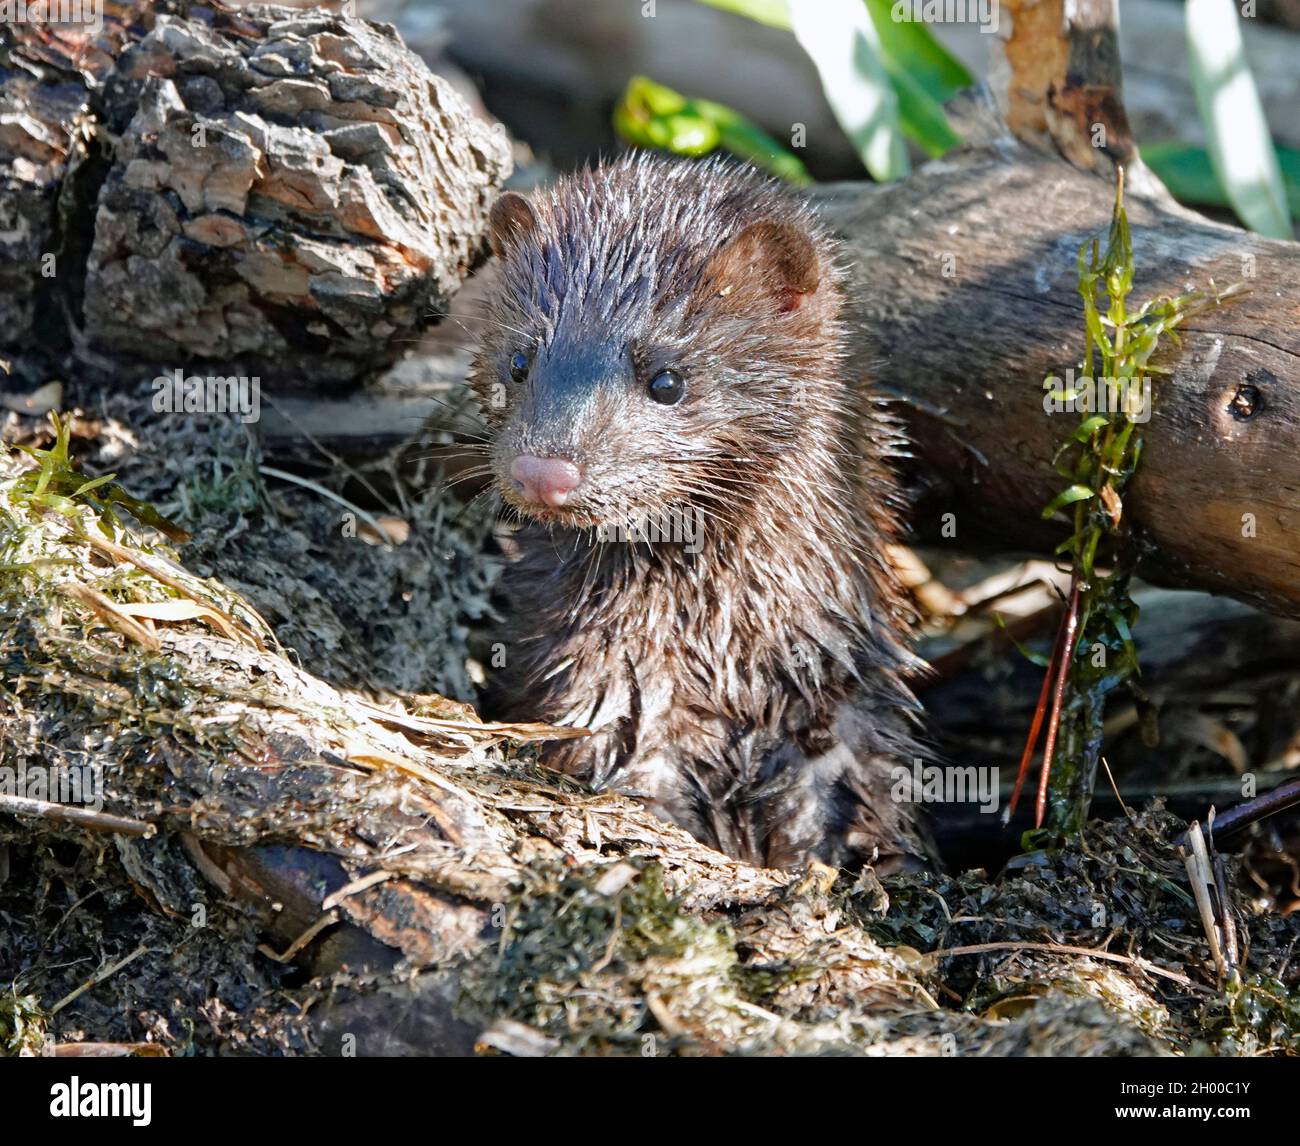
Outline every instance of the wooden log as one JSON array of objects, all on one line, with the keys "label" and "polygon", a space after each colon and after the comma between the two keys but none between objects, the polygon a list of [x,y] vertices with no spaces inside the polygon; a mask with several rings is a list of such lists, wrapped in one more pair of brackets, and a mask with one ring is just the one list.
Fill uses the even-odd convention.
[{"label": "wooden log", "polygon": [[138,377],[186,365],[203,374],[260,376],[268,385],[347,383],[391,363],[446,303],[479,254],[487,207],[511,168],[508,141],[474,116],[446,81],[432,75],[389,27],[326,12],[267,7],[241,10],[176,2],[115,6],[92,71],[80,66],[90,35],[69,33],[54,41],[39,25],[0,26],[0,59],[10,67],[0,95],[6,109],[6,152],[0,159],[0,217],[7,220],[1,275],[19,299],[0,308],[0,340],[21,353],[62,325],[86,361],[138,366]]},{"label": "wooden log", "polygon": [[[816,203],[845,243],[858,367],[903,403],[926,495],[916,508],[917,531],[962,545],[993,542],[1000,549],[1048,550],[1065,535],[1061,525],[1042,520],[1041,510],[1064,483],[1050,462],[1078,415],[1045,413],[1043,379],[1078,367],[1082,353],[1082,305],[1076,291],[1078,249],[1109,225],[1113,184],[990,130],[979,145],[928,165],[897,185],[838,184],[817,188]],[[1149,197],[1128,199],[1137,272],[1134,299],[1245,283],[1250,293],[1188,321],[1180,346],[1162,358],[1173,374],[1156,385],[1143,460],[1125,498],[1125,514],[1145,552],[1141,572],[1158,582],[1225,593],[1287,615],[1300,615],[1300,283],[1300,245],[1258,237],[1185,211],[1148,183]]]}]

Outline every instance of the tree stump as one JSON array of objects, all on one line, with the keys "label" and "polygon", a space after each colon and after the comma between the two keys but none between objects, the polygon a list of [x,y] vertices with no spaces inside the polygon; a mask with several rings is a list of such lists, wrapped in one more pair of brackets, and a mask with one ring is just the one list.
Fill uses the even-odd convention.
[{"label": "tree stump", "polygon": [[392,28],[328,13],[269,7],[237,10],[178,3],[117,5],[99,38],[19,24],[0,27],[0,57],[10,72],[0,91],[7,155],[0,162],[0,275],[6,301],[0,307],[0,340],[21,358],[38,343],[69,339],[85,362],[148,373],[175,369],[260,377],[272,387],[338,385],[373,374],[392,362],[447,302],[479,254],[487,209],[512,165],[506,135],[475,118],[459,96],[401,43]]}]

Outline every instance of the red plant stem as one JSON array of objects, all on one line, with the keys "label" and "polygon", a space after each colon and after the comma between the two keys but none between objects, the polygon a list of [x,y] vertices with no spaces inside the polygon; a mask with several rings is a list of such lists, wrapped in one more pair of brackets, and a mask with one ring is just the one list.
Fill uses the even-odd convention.
[{"label": "red plant stem", "polygon": [[1027,740],[1020,762],[1014,787],[1007,809],[1007,823],[1013,817],[1039,736],[1044,717],[1046,713],[1053,675],[1053,669],[1057,660],[1068,619],[1068,613],[1062,617],[1055,636]]},{"label": "red plant stem", "polygon": [[1036,804],[1035,828],[1041,828],[1045,812],[1048,785],[1063,699],[1078,628],[1079,612],[1080,583],[1077,574],[1072,579],[1070,600],[1065,620],[1062,647],[1059,651],[1059,663],[1054,691],[1052,711],[1048,726]]}]

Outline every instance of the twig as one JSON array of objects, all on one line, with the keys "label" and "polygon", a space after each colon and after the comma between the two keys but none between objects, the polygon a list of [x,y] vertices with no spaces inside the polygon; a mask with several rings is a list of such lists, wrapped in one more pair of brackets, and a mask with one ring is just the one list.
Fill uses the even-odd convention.
[{"label": "twig", "polygon": [[[45,513],[45,519],[60,525],[67,534],[108,556],[134,565],[160,583],[173,589],[191,601],[217,611],[213,601],[205,599],[180,579],[169,573],[134,550],[78,528],[68,526],[54,513]],[[243,631],[259,650],[264,651],[266,647],[260,636],[238,617],[228,616],[231,623]],[[258,620],[270,630],[264,619],[244,603]]]},{"label": "twig", "polygon": [[1212,830],[1216,840],[1221,840],[1268,816],[1284,810],[1300,802],[1300,776],[1282,783],[1270,791],[1229,809],[1215,819]]},{"label": "twig", "polygon": [[339,918],[336,912],[330,911],[322,915],[310,926],[296,938],[282,954],[276,952],[267,944],[258,944],[257,950],[278,963],[288,963],[322,931],[328,927],[339,922]]},{"label": "twig", "polygon": [[132,1057],[169,1057],[167,1049],[159,1044],[150,1043],[69,1042],[55,1045],[50,1053],[52,1057],[65,1058],[109,1058]]},{"label": "twig", "polygon": [[1102,755],[1101,762],[1106,772],[1110,785],[1125,816],[1131,823],[1135,822],[1135,816],[1126,804],[1118,788],[1106,758]]},{"label": "twig", "polygon": [[142,944],[132,952],[117,962],[101,970],[69,994],[57,1002],[49,1011],[50,1016],[56,1014],[79,997],[84,993],[106,980],[134,960],[148,951],[147,945]]},{"label": "twig", "polygon": [[1218,975],[1221,979],[1227,974],[1213,908],[1210,897],[1210,889],[1213,885],[1213,875],[1209,862],[1202,831],[1199,823],[1195,820],[1187,832],[1191,850],[1180,848],[1202,923]]},{"label": "twig", "polygon": [[1035,828],[1041,828],[1045,812],[1048,788],[1056,739],[1059,728],[1061,710],[1078,628],[1079,613],[1080,582],[1077,576],[1072,581],[1070,601],[1068,606],[1054,692],[1052,709],[1048,724],[1035,810]]},{"label": "twig", "polygon": [[376,870],[341,887],[323,900],[321,904],[321,909],[327,912],[335,907],[345,899],[351,896],[394,877],[396,873],[386,870]]},{"label": "twig", "polygon": [[1089,957],[1121,964],[1135,966],[1151,974],[1159,976],[1189,987],[1197,986],[1187,976],[1168,970],[1141,958],[1100,950],[1069,945],[1031,942],[1003,941],[937,950],[929,953],[937,959],[960,955],[980,954],[998,951],[1033,951],[1054,954],[1068,954]]},{"label": "twig", "polygon": [[1217,852],[1213,836],[1214,824],[1216,817],[1215,809],[1211,808],[1208,815],[1206,842],[1211,862],[1217,911],[1223,938],[1224,956],[1230,981],[1239,982],[1239,949],[1235,918],[1231,910],[1231,902],[1228,894],[1225,858]]},{"label": "twig", "polygon": [[318,483],[306,478],[266,465],[259,465],[257,470],[264,475],[298,485],[330,500],[354,513],[371,527],[375,532],[381,545],[390,550],[394,548],[389,533],[372,514]]},{"label": "twig", "polygon": [[101,812],[66,804],[38,800],[30,798],[0,794],[0,811],[16,815],[32,815],[55,821],[67,821],[89,829],[145,838],[149,838],[156,834],[156,826],[145,821]]},{"label": "twig", "polygon": [[1049,658],[1033,719],[1019,766],[1014,788],[1003,818],[1004,824],[1009,823],[1015,812],[1032,757],[1037,745],[1051,690],[1052,666],[1056,663],[1067,624],[1068,616],[1063,616],[1058,626]]},{"label": "twig", "polygon": [[68,581],[59,586],[59,591],[86,606],[102,621],[117,632],[151,652],[159,652],[161,645],[158,637],[145,626],[120,611],[115,602],[102,593],[80,582]]}]

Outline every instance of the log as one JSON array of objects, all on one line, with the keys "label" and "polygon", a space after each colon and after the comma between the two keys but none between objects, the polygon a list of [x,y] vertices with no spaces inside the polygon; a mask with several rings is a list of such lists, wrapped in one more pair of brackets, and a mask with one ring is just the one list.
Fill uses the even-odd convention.
[{"label": "log", "polygon": [[82,363],[128,369],[143,379],[183,365],[200,374],[258,376],[275,388],[307,380],[317,389],[358,380],[393,362],[447,302],[479,254],[487,209],[511,168],[506,136],[476,118],[447,82],[431,74],[389,27],[326,12],[267,7],[242,9],[174,2],[110,4],[102,37],[23,24],[0,26],[4,131],[0,181],[0,342],[21,358],[40,342],[72,343]]},{"label": "log", "polygon": [[[1108,224],[1113,195],[1110,183],[1009,141],[927,165],[902,186],[835,185],[818,189],[817,203],[846,245],[857,364],[902,403],[928,493],[913,518],[919,532],[965,544],[992,539],[1006,549],[1048,551],[1066,535],[1059,525],[1041,520],[1041,510],[1064,483],[1050,463],[1076,415],[1045,415],[1042,380],[1078,366],[1082,353],[1082,305],[1076,293],[1076,252]],[[1169,203],[1131,198],[1128,203],[1137,269],[1135,299],[1246,282],[1251,294],[1188,321],[1180,349],[1164,356],[1172,375],[1155,385],[1154,412],[1144,430],[1145,454],[1125,499],[1125,515],[1146,551],[1141,572],[1157,582],[1230,594],[1276,612],[1300,616],[1300,310],[1300,247],[1206,221]],[[956,537],[941,534],[942,514],[955,513]]]}]

